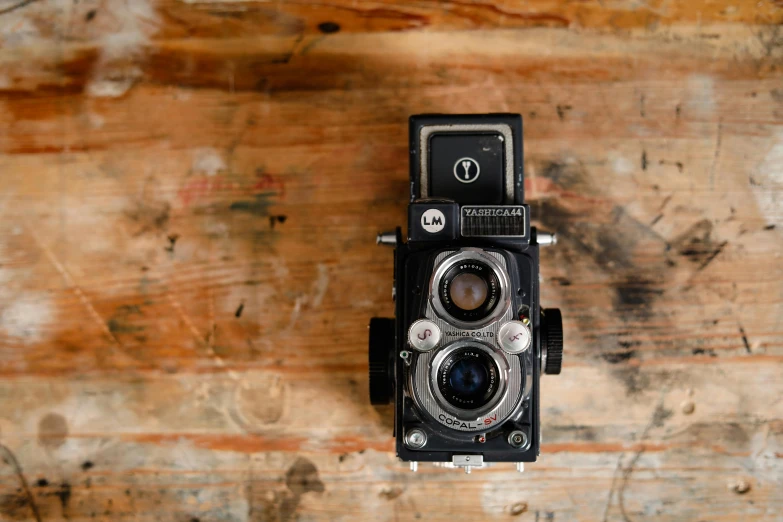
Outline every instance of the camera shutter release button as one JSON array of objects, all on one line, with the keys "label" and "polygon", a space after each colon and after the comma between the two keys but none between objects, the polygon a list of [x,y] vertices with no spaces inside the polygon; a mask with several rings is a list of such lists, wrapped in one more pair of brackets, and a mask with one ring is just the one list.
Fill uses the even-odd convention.
[{"label": "camera shutter release button", "polygon": [[441,335],[440,329],[433,321],[422,319],[414,322],[409,329],[408,334],[408,340],[412,348],[421,351],[428,351],[436,347],[440,341]]},{"label": "camera shutter release button", "polygon": [[528,349],[531,345],[532,337],[530,330],[526,325],[519,321],[510,321],[502,325],[498,333],[498,342],[503,350],[510,353],[521,353]]}]

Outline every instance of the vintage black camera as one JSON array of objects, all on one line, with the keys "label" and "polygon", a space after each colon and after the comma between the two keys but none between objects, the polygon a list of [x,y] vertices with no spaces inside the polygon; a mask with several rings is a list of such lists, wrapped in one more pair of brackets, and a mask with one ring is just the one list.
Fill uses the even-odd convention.
[{"label": "vintage black camera", "polygon": [[510,114],[478,115],[418,115],[410,118],[410,197],[407,242],[403,242],[401,231],[380,234],[377,242],[395,246],[394,275],[395,319],[372,318],[369,341],[370,397],[372,404],[395,404],[396,455],[416,470],[418,462],[433,462],[469,470],[493,462],[515,462],[521,472],[524,462],[535,462],[540,448],[539,381],[542,374],[560,374],[563,342],[560,310],[539,308],[539,246],[556,242],[553,235],[539,233],[529,225],[529,207],[524,204],[522,116]]}]

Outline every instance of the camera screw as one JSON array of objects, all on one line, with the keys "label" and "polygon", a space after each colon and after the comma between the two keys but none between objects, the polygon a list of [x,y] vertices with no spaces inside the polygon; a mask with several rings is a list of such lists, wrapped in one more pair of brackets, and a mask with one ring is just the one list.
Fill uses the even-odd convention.
[{"label": "camera screw", "polygon": [[538,232],[536,237],[537,241],[540,246],[548,246],[557,244],[557,238],[556,234],[552,233]]},{"label": "camera screw", "polygon": [[510,433],[508,437],[508,442],[512,447],[517,448],[521,448],[527,446],[528,441],[528,437],[526,433],[522,431],[517,430]]},{"label": "camera screw", "polygon": [[417,428],[411,430],[407,433],[405,438],[406,444],[409,448],[414,449],[419,449],[425,446],[427,441],[426,433],[422,430]]},{"label": "camera screw", "polygon": [[479,435],[476,437],[476,441],[479,443],[484,443],[486,442],[486,438],[485,435],[481,434],[483,435]]},{"label": "camera screw", "polygon": [[381,245],[396,246],[397,242],[396,232],[383,232],[376,235],[376,244]]}]

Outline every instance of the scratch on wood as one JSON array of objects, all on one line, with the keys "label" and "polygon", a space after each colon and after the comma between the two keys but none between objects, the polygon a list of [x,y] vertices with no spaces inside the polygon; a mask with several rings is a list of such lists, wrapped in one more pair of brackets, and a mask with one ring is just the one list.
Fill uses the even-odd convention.
[{"label": "scratch on wood", "polygon": [[36,522],[41,522],[41,517],[34,497],[30,489],[21,467],[13,452],[6,446],[0,442],[0,447],[5,455],[4,459],[14,468],[14,471],[27,497],[28,501]]},{"label": "scratch on wood", "polygon": [[0,15],[6,14],[16,10],[25,7],[39,0],[23,0],[15,4],[10,6],[6,8],[0,10]]},{"label": "scratch on wood", "polygon": [[208,356],[213,359],[218,366],[225,369],[230,378],[234,380],[239,380],[238,375],[232,370],[227,368],[222,358],[217,354],[209,343],[202,337],[191,318],[186,312],[179,301],[176,300],[170,292],[166,292],[165,295],[170,304],[175,310],[180,318],[186,325],[197,342],[205,348]]},{"label": "scratch on wood", "polygon": [[748,338],[744,329],[742,325],[739,325],[739,329],[746,353],[751,353],[751,347]]},{"label": "scratch on wood", "polygon": [[665,197],[660,206],[658,210],[660,212],[662,212],[665,207],[666,207],[673,197],[673,194],[670,194],[666,197]]},{"label": "scratch on wood", "polygon": [[710,170],[710,188],[712,189],[714,186],[714,180],[716,167],[719,159],[721,149],[722,137],[722,119],[719,119],[718,124],[716,141],[713,160]]},{"label": "scratch on wood", "polygon": [[[101,329],[106,336],[119,348],[124,348],[120,341],[115,337],[90,300],[73,279],[70,274],[60,262],[55,255],[40,239],[30,226],[26,226],[32,238],[40,250],[45,254],[47,258],[61,276],[67,285],[76,295],[82,304],[87,310],[90,317]],[[123,355],[130,357],[126,354]]]},{"label": "scratch on wood", "polygon": [[[622,476],[622,480],[617,495],[619,506],[624,522],[632,522],[627,514],[624,503],[624,494],[636,465],[645,450],[645,446],[641,445],[623,471]],[[647,439],[650,431],[653,427],[661,427],[667,418],[671,416],[671,411],[663,408],[665,394],[668,388],[664,388],[661,393],[661,399],[653,410],[649,422],[645,427],[639,439],[640,443]],[[611,502],[618,470],[620,469],[624,454],[622,454],[618,460],[618,468],[615,470],[609,496],[605,510],[603,521],[607,521],[608,512]]]},{"label": "scratch on wood", "polygon": [[702,271],[722,252],[724,248],[728,243],[728,241],[723,241],[725,242],[720,243],[716,249],[705,259],[697,269],[696,272]]},{"label": "scratch on wood", "polygon": [[603,518],[603,522],[607,522],[609,509],[611,505],[612,499],[614,495],[616,481],[619,473],[622,468],[622,461],[626,453],[622,453],[619,457],[615,471],[613,475],[609,493],[606,504]]}]

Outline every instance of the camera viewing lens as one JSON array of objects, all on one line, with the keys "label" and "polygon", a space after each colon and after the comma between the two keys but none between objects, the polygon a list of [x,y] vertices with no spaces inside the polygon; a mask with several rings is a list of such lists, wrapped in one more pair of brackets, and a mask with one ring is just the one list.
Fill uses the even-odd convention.
[{"label": "camera viewing lens", "polygon": [[500,282],[494,271],[485,262],[471,259],[458,262],[446,270],[440,282],[438,291],[440,301],[446,313],[458,320],[468,322],[474,322],[483,320],[491,314],[500,301]]},{"label": "camera viewing lens", "polygon": [[471,273],[463,273],[456,276],[451,283],[450,292],[451,301],[457,306],[464,310],[474,310],[483,304],[487,298],[488,288],[486,282],[480,277]]},{"label": "camera viewing lens", "polygon": [[499,385],[499,369],[491,357],[484,350],[468,347],[457,350],[446,358],[438,370],[438,387],[444,399],[453,406],[463,409],[477,409],[487,405],[495,395]]}]

